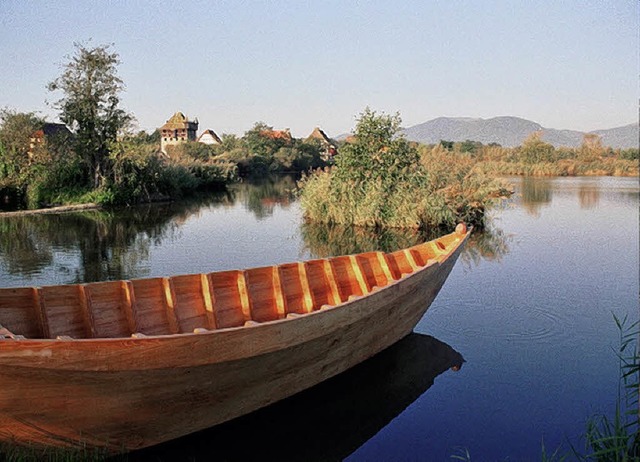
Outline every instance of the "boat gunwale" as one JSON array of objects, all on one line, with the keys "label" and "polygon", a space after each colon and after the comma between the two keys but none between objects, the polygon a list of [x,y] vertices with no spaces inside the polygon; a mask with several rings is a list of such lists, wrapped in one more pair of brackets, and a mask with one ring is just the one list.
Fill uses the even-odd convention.
[{"label": "boat gunwale", "polygon": [[[334,305],[326,305],[326,308],[321,308],[305,313],[298,313],[293,317],[287,317],[237,326],[209,329],[203,328],[197,332],[183,332],[179,333],[120,337],[72,338],[36,338],[0,339],[0,345],[30,346],[41,345],[56,345],[56,347],[92,343],[90,344],[131,343],[145,344],[149,342],[156,343],[160,340],[170,340],[183,339],[192,337],[197,338],[219,335],[259,328],[265,328],[287,323],[309,319],[314,315],[325,314],[338,308],[344,308],[376,294],[384,292],[438,264],[439,265],[446,261],[462,245],[473,231],[473,227],[469,227],[463,234],[456,231],[422,243],[395,251],[412,250],[451,235],[459,235],[458,240],[453,242],[441,253],[429,259],[421,266],[409,273],[404,273],[397,279],[393,279],[385,285],[361,295],[352,295],[346,300]],[[272,268],[298,262],[286,262],[281,264],[260,267],[226,270],[204,273],[181,274],[176,276],[193,276],[213,274],[229,271],[248,271],[246,270]],[[302,262],[327,261],[341,257],[359,256],[371,252],[362,252],[357,254],[339,255],[318,259],[305,260]],[[112,282],[142,280],[150,278],[119,280]],[[30,288],[35,289],[41,287],[33,286],[14,288],[19,289]],[[81,286],[95,284],[93,282],[75,285]],[[381,252],[385,255],[389,255],[394,252]],[[111,282],[113,281],[96,281],[95,283]],[[54,285],[45,287],[56,287],[60,285]]]}]

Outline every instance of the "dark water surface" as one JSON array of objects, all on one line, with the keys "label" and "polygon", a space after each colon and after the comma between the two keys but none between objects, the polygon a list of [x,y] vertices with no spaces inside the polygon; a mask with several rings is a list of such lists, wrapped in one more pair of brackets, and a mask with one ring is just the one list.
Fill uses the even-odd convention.
[{"label": "dark water surface", "polygon": [[[353,370],[281,403],[229,423],[130,456],[132,460],[362,460],[447,460],[461,448],[468,448],[473,460],[539,460],[543,444],[552,449],[569,439],[579,446],[586,420],[592,413],[613,413],[619,373],[615,352],[619,337],[612,313],[638,319],[639,197],[638,178],[602,178],[512,179],[518,193],[503,208],[493,211],[491,231],[474,237],[429,311],[409,338]],[[303,225],[291,178],[257,185],[241,184],[228,192],[186,203],[145,206],[121,211],[6,218],[0,218],[0,288],[204,272],[275,264],[313,257],[375,249],[390,250],[413,244],[426,236],[390,233],[379,235],[346,229],[329,229]],[[464,356],[465,364],[457,373],[449,369],[458,365]]]}]

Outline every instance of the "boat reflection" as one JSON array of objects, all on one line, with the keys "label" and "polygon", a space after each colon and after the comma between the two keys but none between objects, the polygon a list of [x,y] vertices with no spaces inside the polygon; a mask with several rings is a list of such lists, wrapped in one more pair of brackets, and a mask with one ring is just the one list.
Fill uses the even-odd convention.
[{"label": "boat reflection", "polygon": [[315,461],[342,460],[361,446],[433,385],[435,377],[450,369],[458,370],[464,361],[461,355],[448,345],[430,336],[413,333],[391,347],[346,372],[285,400],[224,424],[153,447],[127,454],[127,461],[178,461],[223,460],[227,461],[276,460],[281,461],[294,460]]}]

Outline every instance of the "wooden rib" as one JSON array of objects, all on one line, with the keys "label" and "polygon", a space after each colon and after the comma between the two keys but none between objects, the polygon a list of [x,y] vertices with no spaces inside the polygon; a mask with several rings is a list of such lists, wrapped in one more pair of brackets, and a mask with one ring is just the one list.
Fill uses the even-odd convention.
[{"label": "wooden rib", "polygon": [[391,283],[394,279],[390,269],[384,253],[380,252],[376,252],[377,258],[381,268],[382,269],[384,274],[387,279],[387,284]]},{"label": "wooden rib", "polygon": [[313,299],[309,284],[305,266],[303,262],[298,262],[298,269],[301,286],[304,295],[303,300],[304,298],[305,311],[309,312],[313,311],[314,302]]},{"label": "wooden rib", "polygon": [[333,271],[332,267],[329,260],[325,259],[323,262],[323,267],[325,276],[329,285],[331,292],[331,294],[334,305],[341,303],[341,299],[340,295]]},{"label": "wooden rib", "polygon": [[414,271],[418,270],[420,267],[415,260],[412,254],[409,249],[404,249],[403,253],[406,257],[408,262],[412,269]]},{"label": "wooden rib", "polygon": [[282,289],[279,267],[277,266],[273,266],[273,280],[274,296],[276,303],[276,309],[279,319],[283,319],[286,315],[286,301]]},{"label": "wooden rib", "polygon": [[167,317],[170,332],[173,334],[176,334],[180,332],[178,321],[175,310],[176,300],[175,290],[171,279],[166,276],[163,280],[163,284]]},{"label": "wooden rib", "polygon": [[203,297],[205,308],[207,318],[208,328],[215,330],[217,327],[217,321],[216,321],[214,308],[215,304],[215,296],[213,290],[213,285],[210,279],[211,275],[209,274],[201,274],[201,282]]},{"label": "wooden rib", "polygon": [[78,289],[80,297],[80,302],[83,318],[85,326],[85,333],[88,338],[96,338],[96,332],[95,323],[92,312],[92,304],[91,299],[90,292],[85,285],[78,285]]},{"label": "wooden rib", "polygon": [[133,284],[127,280],[122,281],[123,299],[124,312],[128,325],[130,333],[134,333],[139,332],[139,327],[136,315],[137,308]]},{"label": "wooden rib", "polygon": [[245,321],[252,320],[251,309],[251,303],[250,299],[248,295],[246,279],[246,275],[244,271],[238,271],[237,280],[238,288],[241,304],[242,310],[245,320]]},{"label": "wooden rib", "polygon": [[435,241],[434,241],[429,242],[429,243],[431,247],[434,251],[437,257],[438,256],[447,253],[446,247],[445,249],[440,248],[436,243]]},{"label": "wooden rib", "polygon": [[362,272],[362,269],[359,264],[355,255],[349,255],[349,259],[357,281],[363,295],[367,294],[370,290]]},{"label": "wooden rib", "polygon": [[51,337],[51,335],[46,315],[46,312],[44,303],[44,299],[41,288],[37,287],[33,287],[34,308],[40,327],[42,338],[47,339]]}]

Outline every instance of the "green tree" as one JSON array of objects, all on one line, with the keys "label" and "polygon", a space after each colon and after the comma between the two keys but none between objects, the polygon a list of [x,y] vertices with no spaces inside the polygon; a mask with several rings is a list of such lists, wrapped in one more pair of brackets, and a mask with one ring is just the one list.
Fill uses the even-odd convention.
[{"label": "green tree", "polygon": [[30,158],[32,153],[31,144],[34,133],[43,126],[45,120],[31,112],[24,113],[5,108],[0,111],[0,184],[21,188],[26,180],[30,163]]},{"label": "green tree", "polygon": [[336,176],[346,181],[365,182],[370,183],[379,182],[392,189],[396,181],[408,181],[419,161],[419,155],[418,150],[400,135],[401,121],[399,114],[391,115],[383,114],[379,115],[367,107],[359,117],[354,133],[354,142],[345,144],[336,160]]},{"label": "green tree", "polygon": [[133,118],[119,107],[119,95],[124,89],[123,81],[117,76],[117,67],[120,62],[118,54],[111,51],[109,44],[91,48],[75,43],[76,52],[63,67],[62,75],[48,84],[49,91],[60,91],[64,94],[54,105],[60,112],[60,118],[75,134],[74,143],[76,152],[81,156],[91,172],[90,184],[95,188],[103,187],[113,174],[113,166],[110,160],[110,145],[116,141],[117,136]]}]

